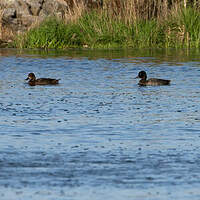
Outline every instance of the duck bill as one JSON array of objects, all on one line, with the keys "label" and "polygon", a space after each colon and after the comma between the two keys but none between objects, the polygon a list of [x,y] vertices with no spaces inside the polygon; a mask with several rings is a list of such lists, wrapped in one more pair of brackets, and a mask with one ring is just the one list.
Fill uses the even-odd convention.
[{"label": "duck bill", "polygon": [[29,77],[28,77],[24,80],[29,80]]},{"label": "duck bill", "polygon": [[134,78],[137,79],[140,77],[138,76],[136,77]]}]

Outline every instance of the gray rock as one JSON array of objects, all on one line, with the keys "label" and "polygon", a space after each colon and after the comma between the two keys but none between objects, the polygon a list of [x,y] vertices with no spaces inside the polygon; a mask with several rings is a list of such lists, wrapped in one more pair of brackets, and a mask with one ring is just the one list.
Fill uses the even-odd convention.
[{"label": "gray rock", "polygon": [[[41,22],[45,18],[49,16],[54,16],[58,17],[62,19],[69,10],[73,8],[75,0],[4,0],[0,0],[0,40],[12,40],[16,34],[22,33],[26,31],[35,24]],[[100,5],[102,6],[102,0],[84,0],[84,2],[86,7],[90,8],[94,8]],[[83,0],[76,0],[78,2]]]}]

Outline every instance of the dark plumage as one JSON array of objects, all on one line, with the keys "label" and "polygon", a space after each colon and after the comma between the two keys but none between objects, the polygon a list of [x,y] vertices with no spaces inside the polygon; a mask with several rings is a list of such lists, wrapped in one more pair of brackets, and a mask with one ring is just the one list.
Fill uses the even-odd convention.
[{"label": "dark plumage", "polygon": [[139,75],[135,78],[139,78],[141,79],[138,84],[138,85],[143,86],[155,86],[168,85],[170,84],[170,80],[159,79],[155,78],[151,78],[147,80],[147,75],[145,71],[141,71],[137,74]]},{"label": "dark plumage", "polygon": [[36,77],[34,73],[29,73],[27,78],[25,79],[28,80],[29,80],[28,83],[30,86],[41,85],[52,85],[59,84],[59,79],[43,78],[36,79]]}]

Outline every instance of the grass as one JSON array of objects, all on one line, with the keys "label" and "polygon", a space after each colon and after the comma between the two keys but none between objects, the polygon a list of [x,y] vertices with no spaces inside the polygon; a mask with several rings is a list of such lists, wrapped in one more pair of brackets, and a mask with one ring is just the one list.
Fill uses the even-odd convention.
[{"label": "grass", "polygon": [[171,47],[180,48],[184,47],[185,48],[199,48],[200,46],[200,12],[193,8],[189,7],[190,8],[186,8],[180,9],[176,15],[172,15],[168,20],[166,24],[166,47]]},{"label": "grass", "polygon": [[[26,48],[46,48],[44,49],[51,48],[61,48],[65,47],[62,45],[65,43],[66,25],[60,21],[59,21],[54,18],[49,18],[44,21],[37,27],[33,28],[24,35],[20,37],[19,36],[15,42],[17,47]],[[64,42],[63,40],[64,38]]]},{"label": "grass", "polygon": [[178,18],[177,25],[180,27],[182,27],[182,31],[184,35],[184,42],[185,46],[190,47],[196,47],[198,48],[200,44],[200,15],[199,11],[196,10],[191,8],[187,8],[189,9],[183,9],[179,12],[181,12]]},{"label": "grass", "polygon": [[63,49],[71,47],[80,48],[86,47],[91,48],[125,48],[129,47],[140,48],[150,48],[154,47],[165,48],[200,48],[200,12],[193,7],[179,9],[170,13],[167,17],[162,19],[158,18],[154,18],[146,19],[128,15],[129,19],[125,18],[124,12],[118,16],[113,15],[113,12],[108,12],[108,10],[95,10],[82,12],[81,16],[80,16],[74,20],[68,20],[67,24],[63,20],[59,20],[55,18],[49,18],[44,21],[38,26],[30,30],[24,35],[15,39],[15,46],[18,48],[42,48],[46,49],[50,48],[59,49]]}]

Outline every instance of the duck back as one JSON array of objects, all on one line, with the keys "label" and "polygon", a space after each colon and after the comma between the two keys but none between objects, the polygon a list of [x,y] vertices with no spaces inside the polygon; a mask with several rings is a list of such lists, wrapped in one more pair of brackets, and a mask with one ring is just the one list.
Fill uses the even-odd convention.
[{"label": "duck back", "polygon": [[154,86],[165,85],[169,85],[170,84],[170,80],[160,79],[155,78],[151,78],[147,80],[147,85]]},{"label": "duck back", "polygon": [[40,78],[36,80],[35,83],[37,85],[46,85],[51,84],[49,85],[54,85],[59,83],[59,79],[44,78]]},{"label": "duck back", "polygon": [[140,86],[156,86],[169,85],[170,84],[170,80],[161,79],[151,78],[147,80],[140,80],[139,83]]}]

